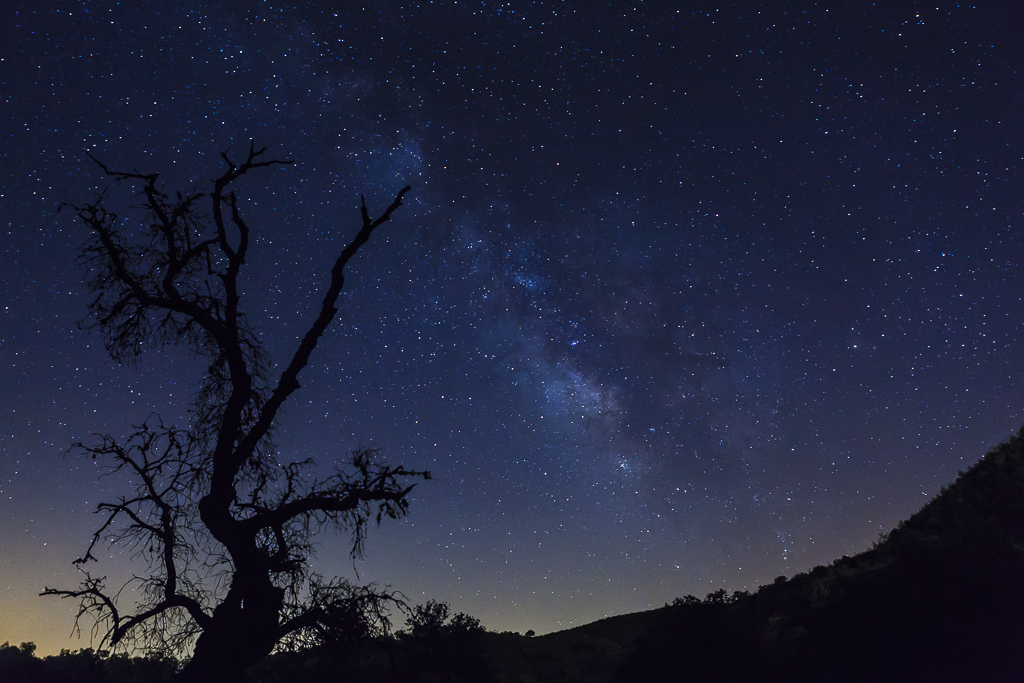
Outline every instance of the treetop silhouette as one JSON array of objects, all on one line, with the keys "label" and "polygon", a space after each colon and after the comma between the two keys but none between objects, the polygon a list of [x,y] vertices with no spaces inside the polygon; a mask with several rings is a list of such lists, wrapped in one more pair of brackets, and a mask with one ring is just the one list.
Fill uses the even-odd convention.
[{"label": "treetop silhouette", "polygon": [[[299,387],[298,377],[336,314],[346,265],[402,204],[408,186],[375,218],[361,199],[361,227],[334,262],[321,305],[281,373],[271,377],[269,357],[245,315],[239,279],[253,240],[235,189],[238,180],[258,170],[293,162],[264,157],[265,149],[251,145],[243,162],[221,155],[226,167],[207,193],[165,195],[155,174],[115,170],[94,159],[108,176],[137,188],[142,198],[143,221],[131,224],[107,208],[107,194],[72,209],[90,233],[80,253],[93,297],[84,326],[102,334],[109,354],[116,362],[136,359],[145,348],[161,344],[182,344],[207,364],[191,407],[188,428],[169,427],[153,414],[125,439],[103,434],[95,444],[76,443],[71,447],[107,464],[111,474],[126,475],[133,483],[125,495],[96,507],[103,520],[82,557],[74,561],[85,575],[78,590],[46,588],[42,594],[79,599],[79,619],[89,614],[104,639],[114,646],[130,643],[148,652],[194,652],[183,673],[192,681],[233,681],[285,639],[315,639],[335,615],[357,608],[376,624],[387,626],[383,605],[396,597],[386,589],[319,577],[308,568],[315,535],[327,526],[350,533],[352,558],[360,557],[368,524],[406,515],[414,479],[429,479],[429,473],[381,463],[373,446],[354,449],[346,466],[325,477],[314,476],[311,458],[286,461],[275,449],[273,435],[282,405]],[[105,583],[87,570],[98,544],[106,540],[127,548],[148,571],[135,579],[143,599],[127,610]],[[209,216],[199,207],[208,200]]]}]

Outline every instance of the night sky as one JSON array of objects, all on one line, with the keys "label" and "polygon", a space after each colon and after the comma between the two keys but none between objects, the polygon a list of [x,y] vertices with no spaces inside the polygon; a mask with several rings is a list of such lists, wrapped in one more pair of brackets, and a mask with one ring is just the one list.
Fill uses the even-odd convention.
[{"label": "night sky", "polygon": [[[403,206],[350,265],[340,313],[287,406],[278,439],[282,458],[315,456],[326,468],[360,444],[376,444],[388,461],[431,470],[435,478],[416,488],[409,517],[372,532],[358,577],[389,583],[413,604],[442,599],[494,630],[547,632],[720,589],[745,590],[863,550],[1024,422],[1024,72],[1024,9],[1017,3],[869,2],[612,2],[147,2],[3,2],[0,25],[0,643],[33,640],[44,654],[90,644],[69,637],[76,605],[36,595],[46,585],[71,589],[101,501],[125,490],[84,457],[62,454],[70,442],[100,431],[122,436],[153,412],[181,425],[202,365],[179,348],[153,349],[134,367],[108,361],[100,336],[78,329],[89,299],[75,257],[85,231],[59,203],[85,201],[110,184],[84,152],[118,168],[159,171],[168,191],[200,188],[222,172],[221,150],[242,156],[251,141],[297,164],[252,174],[240,193],[249,223],[258,234],[245,281],[245,305],[275,361],[285,361],[319,305],[329,266],[359,226],[359,195],[380,212],[406,183],[414,187]],[[345,536],[325,535],[317,568],[353,577]],[[115,547],[94,572],[119,577],[128,557]]]}]

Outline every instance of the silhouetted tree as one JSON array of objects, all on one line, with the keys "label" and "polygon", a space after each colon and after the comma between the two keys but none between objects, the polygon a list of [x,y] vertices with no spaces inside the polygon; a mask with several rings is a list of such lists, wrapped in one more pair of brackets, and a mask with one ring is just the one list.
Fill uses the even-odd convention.
[{"label": "silhouetted tree", "polygon": [[402,642],[406,645],[411,667],[399,676],[400,680],[440,680],[457,682],[466,681],[484,682],[494,680],[493,672],[480,654],[481,636],[486,632],[478,619],[461,612],[452,614],[448,603],[432,600],[413,608],[407,619],[409,634]]},{"label": "silhouetted tree", "polygon": [[18,648],[6,641],[0,648],[0,679],[8,683],[33,683],[42,679],[44,668],[41,661],[34,656],[36,645],[31,642],[22,642]]},{"label": "silhouetted tree", "polygon": [[407,619],[410,635],[416,638],[435,638],[447,635],[457,636],[483,632],[485,630],[477,618],[461,612],[451,615],[450,605],[430,599],[427,603],[415,606]]},{"label": "silhouetted tree", "polygon": [[[222,153],[226,167],[208,192],[167,196],[158,185],[158,174],[113,170],[96,161],[107,175],[138,188],[145,218],[134,226],[107,209],[105,195],[73,209],[90,233],[81,251],[93,297],[84,326],[100,331],[114,361],[135,360],[146,346],[181,343],[206,364],[186,429],[174,428],[152,416],[124,440],[106,435],[93,444],[72,446],[108,464],[111,472],[130,477],[133,488],[117,500],[98,504],[103,521],[77,564],[85,575],[78,590],[45,589],[43,594],[80,599],[79,619],[91,614],[99,633],[113,646],[130,643],[147,652],[182,652],[195,647],[183,674],[192,681],[234,681],[284,639],[310,637],[370,626],[351,622],[352,609],[376,616],[391,596],[386,589],[355,586],[343,580],[326,581],[308,571],[313,536],[326,526],[350,533],[353,558],[360,556],[368,523],[406,514],[412,478],[430,478],[428,473],[378,463],[374,448],[359,448],[332,476],[315,477],[309,459],[289,461],[276,451],[272,438],[282,405],[299,388],[298,377],[334,317],[347,263],[401,204],[408,187],[375,219],[362,199],[360,229],[336,259],[318,311],[280,374],[271,377],[269,357],[244,312],[240,278],[253,238],[234,189],[239,179],[255,170],[292,162],[267,158],[252,145],[240,164]],[[126,607],[105,584],[86,569],[98,544],[108,541],[128,547],[149,570],[135,579],[142,601]],[[209,215],[199,208],[208,200]]]},{"label": "silhouetted tree", "polygon": [[450,614],[450,607],[447,603],[430,600],[427,603],[415,606],[407,619],[410,635],[417,638],[436,638],[443,634]]}]

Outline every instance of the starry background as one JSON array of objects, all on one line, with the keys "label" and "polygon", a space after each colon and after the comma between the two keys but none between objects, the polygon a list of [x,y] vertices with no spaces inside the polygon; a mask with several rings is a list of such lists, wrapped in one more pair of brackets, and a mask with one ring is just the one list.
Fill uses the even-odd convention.
[{"label": "starry background", "polygon": [[[282,456],[314,456],[327,466],[357,444],[376,443],[389,461],[432,470],[436,478],[415,490],[410,517],[373,532],[358,576],[391,584],[415,603],[442,599],[496,630],[548,632],[722,588],[739,591],[863,550],[1024,422],[1024,261],[1022,11],[1016,3],[706,2],[279,2],[76,2],[5,2],[0,17],[0,396],[0,642],[36,641],[42,654],[89,644],[69,637],[75,606],[36,595],[43,587],[76,585],[73,567],[97,521],[92,508],[121,489],[81,457],[61,455],[70,442],[100,431],[121,435],[152,412],[180,420],[200,366],[176,349],[151,351],[133,368],[107,361],[101,339],[76,328],[88,301],[74,254],[85,233],[57,204],[88,199],[109,184],[83,152],[120,168],[159,171],[169,190],[201,187],[221,172],[220,151],[244,152],[250,140],[298,163],[251,176],[242,193],[249,223],[259,232],[245,285],[246,304],[275,360],[283,361],[313,315],[333,257],[358,227],[359,194],[380,211],[406,182],[414,187],[405,205],[351,264],[341,312],[287,408],[279,437]],[[352,576],[344,537],[324,536],[318,569]],[[116,548],[97,570],[116,577],[128,564]]]}]

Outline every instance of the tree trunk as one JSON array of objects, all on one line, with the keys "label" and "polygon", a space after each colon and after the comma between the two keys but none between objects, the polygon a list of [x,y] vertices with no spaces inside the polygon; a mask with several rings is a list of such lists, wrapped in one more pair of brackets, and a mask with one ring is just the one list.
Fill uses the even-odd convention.
[{"label": "tree trunk", "polygon": [[224,602],[215,609],[211,622],[199,637],[193,656],[181,673],[181,679],[189,683],[241,683],[246,670],[268,656],[279,639],[278,619],[283,600],[283,591],[272,585],[267,576],[238,571],[233,578],[232,586]]}]

